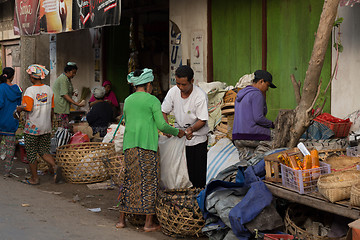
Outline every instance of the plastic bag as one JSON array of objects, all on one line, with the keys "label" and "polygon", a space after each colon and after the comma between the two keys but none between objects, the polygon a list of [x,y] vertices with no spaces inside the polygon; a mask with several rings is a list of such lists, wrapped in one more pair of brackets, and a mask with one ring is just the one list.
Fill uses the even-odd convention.
[{"label": "plastic bag", "polygon": [[70,144],[75,144],[79,143],[90,142],[90,140],[88,136],[88,135],[85,134],[81,132],[76,132],[71,138],[69,145]]},{"label": "plastic bag", "polygon": [[[112,142],[115,144],[115,151],[118,152],[123,152],[123,137],[125,129],[125,126],[121,125],[120,125],[118,130],[116,133],[114,138]],[[117,124],[113,124],[109,126],[107,130],[107,134],[104,137],[102,142],[105,143],[109,143],[113,137],[114,133],[115,132],[118,125]]]},{"label": "plastic bag", "polygon": [[160,184],[167,189],[187,188],[193,186],[189,179],[187,166],[186,162],[185,141],[185,137],[182,138],[174,137],[169,138],[160,134],[159,139],[160,161],[161,177]]},{"label": "plastic bag", "polygon": [[54,147],[60,147],[60,146],[68,144],[71,138],[71,133],[68,131],[69,130],[61,127],[58,127],[57,132],[56,130],[55,137],[54,135],[55,140],[52,140],[52,144],[55,144],[56,142],[56,146],[51,146]]}]

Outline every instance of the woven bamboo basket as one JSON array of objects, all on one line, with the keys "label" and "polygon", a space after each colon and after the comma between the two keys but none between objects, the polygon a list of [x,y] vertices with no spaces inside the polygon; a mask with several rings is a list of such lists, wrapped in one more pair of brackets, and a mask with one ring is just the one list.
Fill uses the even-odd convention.
[{"label": "woven bamboo basket", "polygon": [[356,170],[358,165],[360,161],[360,159],[359,157],[339,156],[330,156],[323,161],[329,164],[330,164],[332,173],[333,172],[342,171],[352,170]]},{"label": "woven bamboo basket", "polygon": [[113,143],[87,142],[88,143],[72,144],[65,145],[58,147],[56,154],[56,161],[63,169],[62,174],[66,181],[73,183],[89,183],[100,182],[108,179],[108,175],[103,162],[110,155],[115,153],[115,148]]},{"label": "woven bamboo basket", "polygon": [[115,184],[120,187],[123,185],[124,179],[124,173],[125,169],[124,162],[124,156],[123,154],[113,153],[114,154],[109,154],[109,156],[105,158],[104,159],[104,165],[107,172],[110,177]]},{"label": "woven bamboo basket", "polygon": [[325,175],[321,175],[317,183],[319,192],[326,198],[331,202],[334,202],[350,198],[350,194],[352,185],[360,183],[360,171],[356,170],[345,171],[337,172]]},{"label": "woven bamboo basket", "polygon": [[354,184],[351,189],[350,196],[350,204],[353,206],[360,206],[360,184]]},{"label": "woven bamboo basket", "polygon": [[196,198],[202,189],[177,189],[175,190],[170,190],[160,191],[157,199],[156,208],[155,207],[158,220],[161,226],[162,232],[166,235],[174,237],[198,237],[202,235],[201,231],[205,224],[203,217],[197,202]]},{"label": "woven bamboo basket", "polygon": [[296,239],[301,239],[322,240],[336,240],[334,239],[340,240],[337,238],[332,238],[324,236],[316,236],[308,232],[299,226],[302,226],[307,218],[310,217],[308,216],[315,213],[308,211],[302,211],[303,207],[301,205],[295,204],[294,205],[290,205],[287,209],[284,221],[286,232],[296,237]]}]

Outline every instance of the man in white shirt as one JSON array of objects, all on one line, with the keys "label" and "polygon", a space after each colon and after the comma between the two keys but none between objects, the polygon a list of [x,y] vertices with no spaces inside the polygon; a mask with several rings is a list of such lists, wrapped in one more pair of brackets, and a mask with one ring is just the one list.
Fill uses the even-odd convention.
[{"label": "man in white shirt", "polygon": [[170,112],[173,112],[175,116],[175,127],[186,131],[186,154],[189,177],[194,187],[203,188],[206,183],[207,153],[207,134],[209,130],[208,125],[208,101],[206,93],[201,89],[193,84],[194,80],[193,78],[194,74],[193,70],[188,66],[180,66],[175,72],[176,84],[177,86],[170,89],[167,94],[162,104],[162,110],[165,120],[168,121],[167,116]]}]

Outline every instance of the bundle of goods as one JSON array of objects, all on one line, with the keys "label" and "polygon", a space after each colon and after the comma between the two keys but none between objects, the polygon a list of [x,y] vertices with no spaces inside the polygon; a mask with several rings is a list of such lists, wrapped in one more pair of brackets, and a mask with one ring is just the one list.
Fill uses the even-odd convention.
[{"label": "bundle of goods", "polygon": [[115,153],[115,148],[113,143],[88,142],[86,143],[70,144],[62,146],[57,149],[56,156],[56,160],[59,166],[63,167],[63,175],[66,181],[73,183],[87,183],[100,182],[108,179],[108,175],[104,163],[108,157]]},{"label": "bundle of goods", "polygon": [[356,170],[351,170],[347,171],[336,172],[322,176],[321,175],[317,184],[319,192],[326,198],[331,202],[336,202],[342,200],[349,199],[351,195],[351,190],[353,185],[360,184],[360,171]]},{"label": "bundle of goods", "polygon": [[319,155],[317,150],[313,150],[308,154],[304,154],[303,159],[300,153],[296,154],[292,154],[284,153],[279,155],[278,158],[281,164],[282,185],[291,189],[295,190],[301,194],[315,191],[317,186],[317,181],[320,175],[330,173],[330,166],[327,164],[319,161]]},{"label": "bundle of goods", "polygon": [[125,166],[124,159],[124,155],[119,153],[112,153],[107,157],[105,157],[103,162],[106,170],[111,179],[114,183],[115,184],[120,187],[123,185],[124,177]]},{"label": "bundle of goods", "polygon": [[174,237],[199,237],[202,233],[201,231],[205,224],[202,214],[197,202],[196,198],[202,189],[178,189],[176,190],[168,190],[160,191],[157,199],[156,208],[156,214],[159,222],[161,226],[162,232],[167,235]]},{"label": "bundle of goods", "polygon": [[344,120],[344,119],[337,118],[327,113],[323,113],[314,119],[314,120],[323,124],[329,128],[334,132],[335,136],[335,137],[340,138],[348,136],[352,123],[349,118]]}]

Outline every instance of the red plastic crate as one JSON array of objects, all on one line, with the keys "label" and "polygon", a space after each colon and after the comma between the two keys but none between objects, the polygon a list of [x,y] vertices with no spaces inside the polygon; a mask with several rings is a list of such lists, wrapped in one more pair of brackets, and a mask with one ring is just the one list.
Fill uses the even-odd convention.
[{"label": "red plastic crate", "polygon": [[294,236],[286,234],[265,234],[264,236],[264,240],[283,240],[294,239]]},{"label": "red plastic crate", "polygon": [[335,137],[340,138],[348,136],[350,128],[352,124],[352,122],[336,123],[331,122],[318,118],[313,119],[318,122],[323,124],[329,128],[334,132],[335,136]]}]

